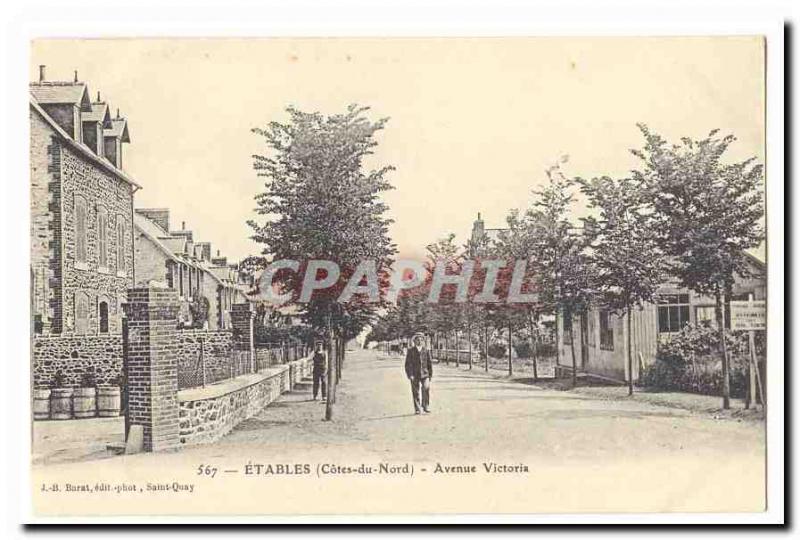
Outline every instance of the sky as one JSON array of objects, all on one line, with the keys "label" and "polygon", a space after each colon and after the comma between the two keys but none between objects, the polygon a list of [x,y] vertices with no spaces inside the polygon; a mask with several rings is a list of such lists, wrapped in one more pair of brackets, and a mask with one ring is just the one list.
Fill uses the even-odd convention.
[{"label": "sky", "polygon": [[[255,217],[254,197],[264,186],[252,168],[252,155],[267,151],[262,138],[250,131],[273,120],[286,120],[286,106],[329,114],[342,113],[350,103],[369,106],[372,118],[390,117],[370,165],[395,165],[389,179],[396,189],[384,195],[394,222],[390,232],[403,257],[422,256],[426,245],[452,232],[464,243],[479,211],[488,227],[501,227],[510,209],[527,207],[547,168],[564,155],[570,156],[563,171],[570,176],[626,175],[638,162],[628,151],[643,144],[636,122],[642,122],[671,141],[686,136],[700,139],[715,127],[738,138],[729,151],[729,159],[764,158],[764,43],[760,37],[613,38],[267,39],[63,39],[32,42],[29,78],[38,80],[38,65],[46,65],[47,80],[72,80],[75,69],[95,100],[97,92],[128,120],[131,142],[124,150],[123,168],[144,188],[135,195],[136,207],[170,207],[172,229],[185,222],[197,241],[209,241],[232,261],[260,252],[245,221]],[[584,213],[578,200],[576,215]]]}]

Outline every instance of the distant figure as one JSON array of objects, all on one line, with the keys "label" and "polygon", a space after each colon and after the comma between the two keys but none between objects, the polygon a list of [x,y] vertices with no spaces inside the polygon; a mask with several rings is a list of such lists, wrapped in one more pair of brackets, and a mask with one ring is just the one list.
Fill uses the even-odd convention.
[{"label": "distant figure", "polygon": [[313,400],[317,400],[318,391],[321,389],[322,400],[326,399],[327,392],[326,383],[327,357],[326,353],[323,349],[323,343],[319,341],[315,343],[315,351],[312,358],[313,366],[312,376],[313,378]]},{"label": "distant figure", "polygon": [[[427,349],[425,337],[422,333],[414,334],[413,341],[413,345],[408,350],[406,354],[405,367],[405,371],[411,385],[413,403],[416,415],[421,413],[420,408],[426,413],[430,413],[430,384],[433,370],[430,351]],[[422,395],[420,404],[420,387]]]}]

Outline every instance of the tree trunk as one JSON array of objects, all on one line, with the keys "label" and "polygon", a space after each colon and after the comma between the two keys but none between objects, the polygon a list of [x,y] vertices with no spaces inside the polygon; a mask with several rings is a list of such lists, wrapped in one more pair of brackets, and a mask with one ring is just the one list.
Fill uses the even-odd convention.
[{"label": "tree trunk", "polygon": [[538,381],[537,354],[537,344],[536,340],[534,336],[534,325],[533,320],[529,319],[529,324],[531,347],[531,356],[533,367],[533,376],[534,382]]},{"label": "tree trunk", "polygon": [[460,334],[459,330],[456,330],[455,333],[455,365],[457,369],[459,367],[460,345]]},{"label": "tree trunk", "polygon": [[337,354],[336,373],[337,385],[341,379],[342,375],[343,362],[344,358],[344,338],[340,335],[337,340]]},{"label": "tree trunk", "polygon": [[471,321],[467,326],[467,334],[468,356],[468,369],[472,371],[473,364],[472,353],[471,330]]},{"label": "tree trunk", "polygon": [[634,389],[633,366],[632,343],[632,337],[631,309],[629,305],[627,312],[627,334],[626,338],[627,344],[627,357],[629,381],[628,382],[628,396],[633,395]]},{"label": "tree trunk", "polygon": [[722,387],[723,409],[730,409],[730,390],[729,369],[726,340],[725,339],[725,333],[723,309],[721,293],[718,286],[715,295],[715,312],[721,344],[720,348],[722,356]]},{"label": "tree trunk", "polygon": [[329,421],[333,419],[334,390],[335,386],[334,375],[335,377],[334,365],[335,359],[333,353],[333,332],[329,325],[327,352],[328,359],[326,376],[327,390],[327,395],[325,415],[325,420]]},{"label": "tree trunk", "polygon": [[559,316],[559,312],[557,308],[555,312],[554,336],[555,342],[554,342],[556,354],[556,366],[560,366],[560,347],[558,326]]},{"label": "tree trunk", "polygon": [[484,327],[484,338],[485,360],[484,364],[485,370],[487,373],[489,369],[489,345],[488,338],[489,340],[488,331],[488,327]]},{"label": "tree trunk", "polygon": [[[570,321],[571,325],[569,330],[570,346],[571,350],[572,370],[572,386],[573,388],[577,386],[577,367],[576,356],[574,348],[574,332],[573,330],[574,326],[572,323],[572,317],[570,317]],[[566,332],[566,327],[564,331]]]},{"label": "tree trunk", "polygon": [[512,354],[512,326],[510,322],[508,324],[508,339],[509,343],[508,354],[508,375],[513,377]]}]

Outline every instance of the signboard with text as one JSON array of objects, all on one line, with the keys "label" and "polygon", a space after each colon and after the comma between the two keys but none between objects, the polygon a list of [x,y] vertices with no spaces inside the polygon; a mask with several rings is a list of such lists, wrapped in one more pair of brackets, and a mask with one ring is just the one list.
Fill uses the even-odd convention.
[{"label": "signboard with text", "polygon": [[758,301],[730,301],[731,330],[735,331],[754,330],[766,330],[766,308],[765,301],[762,300]]}]

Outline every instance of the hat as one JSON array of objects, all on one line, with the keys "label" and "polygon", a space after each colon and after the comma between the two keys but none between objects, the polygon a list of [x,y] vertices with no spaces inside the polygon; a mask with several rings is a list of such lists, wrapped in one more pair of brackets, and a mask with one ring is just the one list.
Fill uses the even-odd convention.
[{"label": "hat", "polygon": [[421,337],[424,339],[428,338],[427,337],[424,333],[420,332],[418,332],[413,335],[412,340],[416,340],[417,337]]}]

